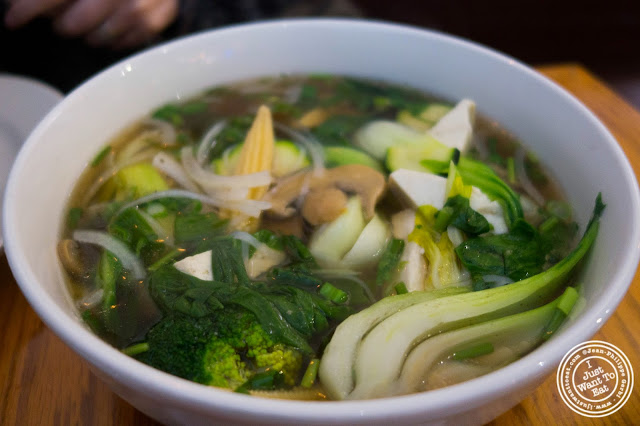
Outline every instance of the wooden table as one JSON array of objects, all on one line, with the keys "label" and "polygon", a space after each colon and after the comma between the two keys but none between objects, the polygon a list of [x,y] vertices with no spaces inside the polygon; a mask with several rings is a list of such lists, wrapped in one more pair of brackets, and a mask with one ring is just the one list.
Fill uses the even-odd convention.
[{"label": "wooden table", "polygon": [[[8,267],[5,256],[0,255],[0,423],[8,425],[62,425],[75,424],[108,425],[150,425],[156,423],[121,399],[89,371],[85,362],[65,345],[39,320],[22,295]],[[540,71],[562,85],[577,96],[607,125],[624,149],[638,175],[640,168],[640,114],[593,75],[579,65],[540,66]],[[555,375],[551,375],[529,398],[494,421],[492,425],[535,424],[627,424],[640,423],[640,392],[636,391],[621,410],[604,419],[590,419],[574,413],[561,401],[556,388]],[[618,346],[627,355],[636,371],[636,390],[640,385],[640,275],[636,275],[630,290],[615,313],[595,337]]]}]

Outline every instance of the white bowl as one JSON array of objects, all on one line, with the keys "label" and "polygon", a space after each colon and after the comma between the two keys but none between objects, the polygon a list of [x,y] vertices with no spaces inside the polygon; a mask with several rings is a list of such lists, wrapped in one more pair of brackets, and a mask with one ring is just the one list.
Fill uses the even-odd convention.
[{"label": "white bowl", "polygon": [[[617,142],[593,114],[567,92],[518,61],[472,43],[438,33],[396,25],[348,20],[293,20],[238,26],[192,36],[140,53],[105,70],[68,95],[35,129],[17,157],[6,190],[4,221],[6,252],[13,272],[25,296],[46,324],[65,342],[91,364],[94,370],[113,390],[143,412],[165,423],[206,424],[212,421],[285,424],[481,423],[489,421],[519,402],[555,368],[567,350],[590,337],[604,324],[624,295],[634,275],[640,252],[640,199],[634,174]],[[552,171],[567,194],[583,230],[599,191],[607,205],[599,234],[582,274],[584,306],[552,340],[513,364],[472,381],[426,393],[370,401],[323,402],[275,401],[231,393],[185,381],[151,368],[125,356],[93,335],[79,319],[64,285],[55,252],[67,198],[75,182],[96,152],[124,127],[165,102],[185,99],[208,87],[250,77],[307,72],[335,73],[374,78],[410,85],[451,100],[467,97],[475,100],[481,113],[498,121],[525,142]]]}]

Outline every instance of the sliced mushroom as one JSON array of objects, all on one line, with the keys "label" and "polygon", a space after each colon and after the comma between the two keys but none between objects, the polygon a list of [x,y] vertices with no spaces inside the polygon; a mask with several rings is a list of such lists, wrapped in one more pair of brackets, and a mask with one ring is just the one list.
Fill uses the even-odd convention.
[{"label": "sliced mushroom", "polygon": [[270,230],[278,235],[293,235],[301,239],[304,239],[304,225],[302,217],[299,215],[295,215],[288,218],[280,219],[266,216],[262,219],[261,226],[265,229]]},{"label": "sliced mushroom", "polygon": [[[340,206],[341,198],[346,205],[346,195],[360,195],[366,220],[373,218],[376,204],[383,194],[386,188],[386,182],[383,174],[367,166],[356,164],[349,164],[322,171],[324,173],[316,174],[312,171],[303,172],[284,179],[268,192],[264,199],[271,202],[272,206],[268,213],[281,218],[289,217],[296,212],[296,203],[306,197],[311,196],[310,205],[305,207],[306,199],[303,205],[303,214],[308,221],[313,224],[327,223],[322,218],[335,218],[336,205]],[[338,190],[344,194],[337,202],[332,201],[332,197],[340,197],[334,189]],[[310,214],[310,218],[306,218],[306,214]]]},{"label": "sliced mushroom", "polygon": [[74,276],[81,276],[85,270],[81,260],[79,246],[77,242],[71,239],[60,240],[57,246],[57,252],[60,260],[67,272]]},{"label": "sliced mushroom", "polygon": [[367,166],[359,164],[349,164],[327,170],[327,178],[329,182],[346,193],[360,195],[364,213],[365,219],[370,220],[373,216],[375,212],[375,206],[384,193],[386,186],[386,181],[383,174]]},{"label": "sliced mushroom", "polygon": [[290,217],[296,213],[296,208],[295,204],[298,198],[306,196],[312,181],[312,172],[302,172],[284,178],[263,197],[263,200],[271,202],[272,205],[268,212],[272,215],[279,218],[286,218]]},{"label": "sliced mushroom", "polygon": [[310,191],[305,198],[301,212],[303,217],[312,225],[319,225],[325,223],[331,222],[343,213],[347,204],[347,195],[340,189],[333,187],[325,187],[327,188],[315,189]]}]

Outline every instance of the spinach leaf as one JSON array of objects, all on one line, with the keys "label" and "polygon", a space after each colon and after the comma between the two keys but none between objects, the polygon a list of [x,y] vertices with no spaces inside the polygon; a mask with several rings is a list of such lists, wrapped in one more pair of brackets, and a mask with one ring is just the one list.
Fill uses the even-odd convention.
[{"label": "spinach leaf", "polygon": [[197,318],[203,317],[216,310],[223,308],[220,298],[228,297],[231,291],[228,284],[215,281],[205,281],[189,275],[182,273],[172,266],[164,266],[151,274],[149,282],[150,293],[154,300],[165,313],[178,312]]},{"label": "spinach leaf", "polygon": [[273,334],[278,339],[307,353],[313,352],[307,341],[283,316],[281,312],[274,303],[262,294],[251,287],[245,286],[240,287],[229,297],[228,302],[236,304],[249,310],[255,315],[262,326],[269,334]]},{"label": "spinach leaf", "polygon": [[315,137],[319,141],[324,145],[335,146],[351,146],[351,138],[356,130],[369,120],[367,116],[339,115],[333,115],[321,124],[311,130],[311,132]]},{"label": "spinach leaf", "polygon": [[474,289],[483,288],[482,277],[488,275],[494,275],[507,276],[516,282],[542,272],[548,250],[548,247],[534,228],[524,220],[518,219],[509,232],[504,234],[470,238],[458,246],[455,250],[462,263],[469,271],[475,283]]},{"label": "spinach leaf", "polygon": [[224,129],[220,132],[216,138],[216,143],[212,148],[209,154],[209,158],[215,158],[221,155],[225,149],[232,145],[244,142],[247,133],[254,119],[253,114],[248,114],[246,115],[237,116],[228,120],[227,124]]},{"label": "spinach leaf", "polygon": [[250,281],[245,268],[239,242],[231,237],[226,237],[221,239],[216,240],[212,248],[212,271],[214,280],[231,284],[248,284]]},{"label": "spinach leaf", "polygon": [[192,242],[199,242],[222,235],[225,231],[227,220],[220,219],[214,212],[208,213],[183,213],[176,215],[174,227],[174,237],[176,244],[180,244]]},{"label": "spinach leaf", "polygon": [[[271,231],[266,229],[262,229],[254,233],[253,235],[256,239],[262,243],[266,244],[270,248],[281,251],[285,248],[284,247],[281,238]],[[253,256],[255,252],[256,248],[250,245],[249,252],[249,257]]]},{"label": "spinach leaf", "polygon": [[295,265],[300,267],[313,268],[318,266],[310,251],[299,238],[293,235],[284,235],[280,237],[282,245],[290,260],[292,265]]},{"label": "spinach leaf", "polygon": [[470,235],[479,235],[487,232],[492,228],[485,217],[470,207],[469,199],[461,195],[457,195],[448,199],[442,209],[436,213],[436,227],[438,231],[443,232],[449,225],[453,226]]},{"label": "spinach leaf", "polygon": [[122,212],[113,218],[108,227],[108,232],[120,240],[124,242],[138,255],[147,266],[151,264],[163,254],[165,250],[165,245],[158,241],[158,236],[147,222],[142,216],[137,208],[133,207]]}]

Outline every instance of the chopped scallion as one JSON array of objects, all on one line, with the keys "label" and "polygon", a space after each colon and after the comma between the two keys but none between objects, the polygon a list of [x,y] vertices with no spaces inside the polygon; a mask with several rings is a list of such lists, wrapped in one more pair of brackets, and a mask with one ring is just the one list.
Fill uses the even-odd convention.
[{"label": "chopped scallion", "polygon": [[453,207],[449,206],[445,206],[437,212],[435,218],[434,229],[439,232],[444,232],[450,223],[452,219],[454,212]]},{"label": "chopped scallion", "polygon": [[321,285],[319,290],[320,294],[329,300],[333,302],[338,304],[346,302],[348,298],[348,294],[342,290],[327,282]]},{"label": "chopped scallion", "polygon": [[122,353],[129,356],[134,356],[145,352],[149,350],[149,344],[146,342],[141,343],[135,344],[121,350]]},{"label": "chopped scallion", "polygon": [[72,230],[76,228],[83,214],[83,209],[78,207],[75,207],[70,209],[68,214],[67,223],[68,227]]},{"label": "chopped scallion", "polygon": [[398,295],[408,293],[408,291],[404,282],[398,282],[394,287],[394,289]]},{"label": "chopped scallion", "polygon": [[301,381],[301,386],[305,388],[310,388],[315,382],[319,368],[320,360],[314,357],[310,362],[305,372]]},{"label": "chopped scallion", "polygon": [[184,252],[184,249],[179,248],[175,248],[163,256],[147,268],[151,271],[154,271],[165,265],[171,261],[180,254]]},{"label": "chopped scallion", "polygon": [[539,230],[542,234],[547,232],[557,225],[559,221],[558,217],[554,216],[552,216],[546,220],[539,226]]},{"label": "chopped scallion", "polygon": [[111,146],[107,145],[97,154],[91,162],[90,164],[93,168],[94,167],[98,166],[111,150]]},{"label": "chopped scallion", "polygon": [[579,296],[577,290],[572,287],[568,287],[559,299],[559,301],[555,311],[551,319],[546,327],[542,337],[545,340],[549,339],[558,329],[570,312],[577,301]]}]

